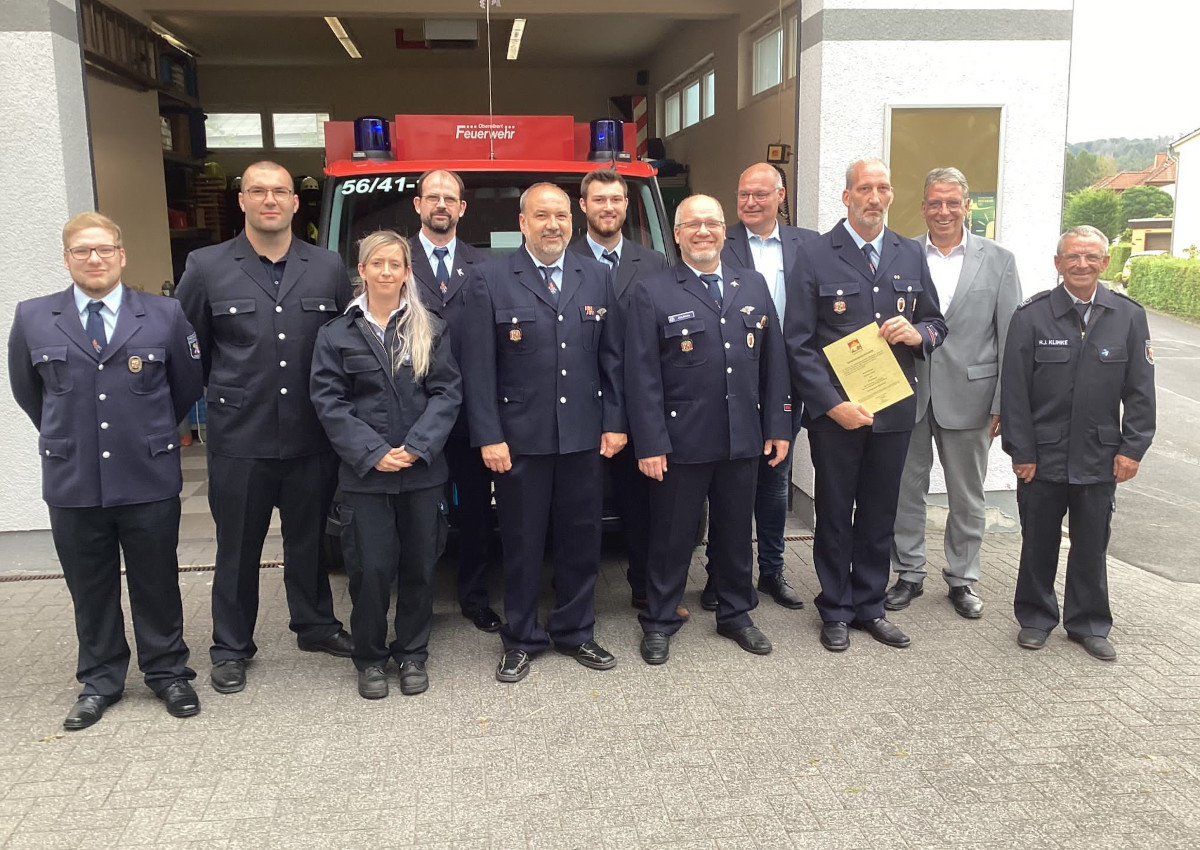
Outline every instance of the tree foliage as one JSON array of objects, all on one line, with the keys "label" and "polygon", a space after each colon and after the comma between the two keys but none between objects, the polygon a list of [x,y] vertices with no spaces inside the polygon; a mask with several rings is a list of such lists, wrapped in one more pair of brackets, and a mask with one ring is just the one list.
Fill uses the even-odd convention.
[{"label": "tree foliage", "polygon": [[1082,225],[1091,225],[1105,234],[1110,240],[1122,231],[1125,225],[1120,198],[1117,193],[1110,190],[1089,188],[1078,191],[1068,199],[1064,212],[1063,222],[1066,229]]},{"label": "tree foliage", "polygon": [[1120,196],[1123,213],[1124,226],[1128,228],[1130,220],[1172,216],[1173,212],[1173,199],[1168,193],[1157,187],[1144,185],[1131,187],[1122,192]]},{"label": "tree foliage", "polygon": [[1085,150],[1101,157],[1112,157],[1118,170],[1123,171],[1138,171],[1152,164],[1157,153],[1166,151],[1172,139],[1165,137],[1139,139],[1115,138],[1095,140],[1068,145],[1068,152],[1076,154]]},{"label": "tree foliage", "polygon": [[1101,157],[1085,149],[1073,154],[1069,149],[1065,152],[1064,169],[1064,190],[1068,195],[1089,187],[1102,178],[1116,173],[1115,161],[1108,157]]}]

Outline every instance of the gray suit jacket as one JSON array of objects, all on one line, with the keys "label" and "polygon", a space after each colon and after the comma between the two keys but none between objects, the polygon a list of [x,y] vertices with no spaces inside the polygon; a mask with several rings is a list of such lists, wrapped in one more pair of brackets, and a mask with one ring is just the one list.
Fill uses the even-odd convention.
[{"label": "gray suit jacket", "polygon": [[[1000,370],[1009,321],[1021,300],[1021,288],[1013,254],[992,240],[967,233],[964,238],[965,256],[957,288],[944,316],[949,332],[944,343],[917,363],[917,420],[924,416],[930,402],[940,426],[951,429],[970,429],[982,427],[988,423],[990,415],[1000,413]],[[916,239],[925,248],[927,234]]]}]

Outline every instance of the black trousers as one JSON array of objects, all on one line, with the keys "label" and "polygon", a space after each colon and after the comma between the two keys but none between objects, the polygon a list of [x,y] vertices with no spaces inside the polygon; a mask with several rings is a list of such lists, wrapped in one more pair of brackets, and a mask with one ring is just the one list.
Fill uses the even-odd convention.
[{"label": "black trousers", "polygon": [[890,555],[900,484],[911,431],[875,433],[868,426],[850,431],[842,429],[809,431],[810,454],[814,467],[814,496],[816,516],[814,565],[822,590],[814,602],[824,622],[866,620],[884,616],[884,602],[890,570]]},{"label": "black trousers", "polygon": [[1042,481],[1035,478],[1031,483],[1018,482],[1017,498],[1022,530],[1022,547],[1014,603],[1014,613],[1021,626],[1051,631],[1059,624],[1059,610],[1054,585],[1058,567],[1062,519],[1067,514],[1070,536],[1062,623],[1071,635],[1108,637],[1112,624],[1108,590],[1106,553],[1110,535],[1116,483],[1077,485]]},{"label": "black trousers", "polygon": [[468,437],[451,433],[444,450],[457,499],[458,561],[458,598],[461,611],[470,612],[489,605],[488,584],[488,569],[491,559],[492,527],[491,509],[492,493],[492,475],[482,460],[480,449],[471,447]]},{"label": "black trousers", "polygon": [[[396,494],[343,492],[340,510],[344,530],[342,542],[352,602],[351,625],[354,638],[353,660],[358,669],[385,665],[390,656],[398,662],[427,660],[433,613],[433,571],[444,536],[441,502],[444,488],[440,486]],[[388,617],[392,584],[398,580],[394,643],[387,645]]]},{"label": "black trousers", "polygon": [[757,607],[758,596],[753,584],[752,523],[759,458],[752,458],[693,464],[671,462],[668,456],[668,469],[662,482],[648,479],[651,511],[651,539],[647,579],[648,607],[638,614],[644,632],[675,633],[683,623],[675,611],[683,597],[692,551],[705,497],[709,500],[708,572],[718,598],[717,625],[738,628],[753,624],[748,612]]},{"label": "black trousers", "polygon": [[627,577],[632,596],[642,599],[647,598],[647,567],[650,544],[650,480],[639,471],[634,445],[630,442],[624,449],[611,459],[606,459],[603,464],[611,475],[616,510],[621,519],[627,546]]},{"label": "black trousers", "polygon": [[216,525],[217,547],[212,596],[213,644],[210,650],[211,662],[252,657],[258,651],[253,636],[258,610],[260,561],[273,507],[279,507],[284,551],[284,586],[290,614],[290,627],[304,642],[318,642],[338,632],[343,626],[334,613],[328,574],[319,556],[328,508],[336,485],[337,457],[331,452],[289,459],[250,459],[229,457],[208,453],[209,504]]},{"label": "black trousers", "polygon": [[[595,618],[594,593],[600,558],[602,493],[601,456],[597,450],[557,455],[520,455],[513,457],[511,471],[494,476],[504,558],[504,591],[506,624],[500,633],[505,648],[537,653],[548,647],[550,640],[572,647],[593,639]],[[553,585],[556,598],[544,629],[539,621],[538,610],[547,528],[553,520]]]},{"label": "black trousers", "polygon": [[77,678],[83,685],[82,695],[116,696],[123,692],[130,655],[121,602],[121,553],[124,557],[138,662],[147,686],[158,694],[176,679],[195,679],[195,672],[187,666],[189,650],[183,639],[183,618],[178,576],[177,547],[181,500],[174,498],[129,506],[76,508],[49,507],[53,540],[73,602],[78,643]]}]

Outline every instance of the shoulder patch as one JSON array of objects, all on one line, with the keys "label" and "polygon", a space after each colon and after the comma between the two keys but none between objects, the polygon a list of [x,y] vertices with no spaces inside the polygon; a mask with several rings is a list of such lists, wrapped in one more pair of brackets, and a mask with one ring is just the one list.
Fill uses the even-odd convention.
[{"label": "shoulder patch", "polygon": [[1030,304],[1049,296],[1052,290],[1043,290],[1028,297],[1019,305],[1017,309],[1022,309]]},{"label": "shoulder patch", "polygon": [[187,336],[187,341],[191,358],[198,361],[201,357],[201,353],[198,341],[197,334],[194,332]]}]

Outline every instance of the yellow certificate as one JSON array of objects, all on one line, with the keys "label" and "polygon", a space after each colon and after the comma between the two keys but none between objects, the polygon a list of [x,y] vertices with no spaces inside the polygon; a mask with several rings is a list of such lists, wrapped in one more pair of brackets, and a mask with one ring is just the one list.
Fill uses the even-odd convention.
[{"label": "yellow certificate", "polygon": [[914,394],[888,343],[879,333],[879,324],[872,323],[824,347],[824,352],[850,401],[859,404],[872,414]]}]

